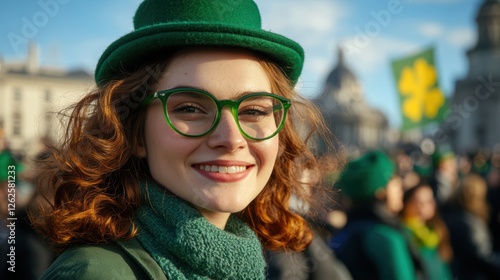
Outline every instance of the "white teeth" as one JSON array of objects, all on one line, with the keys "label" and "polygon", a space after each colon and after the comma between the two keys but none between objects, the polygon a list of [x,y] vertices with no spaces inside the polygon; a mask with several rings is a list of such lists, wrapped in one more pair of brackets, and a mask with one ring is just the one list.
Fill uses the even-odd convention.
[{"label": "white teeth", "polygon": [[218,172],[221,173],[228,173],[228,167],[223,166],[219,167],[219,168]]},{"label": "white teeth", "polygon": [[207,165],[200,165],[197,167],[201,170],[207,171],[210,172],[215,172],[227,174],[232,174],[245,171],[246,170],[246,166],[225,166]]}]

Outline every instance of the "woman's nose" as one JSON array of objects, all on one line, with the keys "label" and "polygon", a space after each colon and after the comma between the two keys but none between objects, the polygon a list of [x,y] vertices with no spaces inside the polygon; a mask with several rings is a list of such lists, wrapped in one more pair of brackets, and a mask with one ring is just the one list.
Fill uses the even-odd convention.
[{"label": "woman's nose", "polygon": [[237,123],[229,108],[224,108],[221,112],[220,120],[216,127],[210,134],[208,138],[208,145],[213,148],[223,147],[229,151],[234,151],[241,148],[245,147],[247,144],[247,140],[244,136],[240,131]]}]

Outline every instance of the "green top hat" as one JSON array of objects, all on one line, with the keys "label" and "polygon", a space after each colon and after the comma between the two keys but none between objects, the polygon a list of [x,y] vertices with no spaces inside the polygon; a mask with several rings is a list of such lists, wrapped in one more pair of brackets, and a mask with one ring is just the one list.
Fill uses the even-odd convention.
[{"label": "green top hat", "polygon": [[336,188],[340,189],[349,197],[353,200],[374,200],[376,192],[380,189],[385,189],[388,183],[395,173],[395,165],[386,154],[381,151],[371,151],[356,159],[349,162],[344,169],[335,185]]},{"label": "green top hat", "polygon": [[255,3],[251,0],[145,0],[137,9],[134,19],[134,31],[120,38],[111,44],[104,52],[98,62],[95,73],[95,80],[99,86],[120,76],[122,72],[130,72],[136,70],[145,60],[156,56],[160,58],[169,52],[188,46],[212,46],[239,47],[249,49],[265,55],[277,64],[287,76],[292,83],[296,83],[303,67],[304,55],[302,47],[297,43],[283,36],[268,31],[262,30],[260,13]]}]

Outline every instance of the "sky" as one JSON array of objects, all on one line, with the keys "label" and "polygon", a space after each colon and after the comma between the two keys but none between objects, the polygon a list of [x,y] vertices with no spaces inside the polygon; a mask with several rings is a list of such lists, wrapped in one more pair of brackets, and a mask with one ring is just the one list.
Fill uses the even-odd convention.
[{"label": "sky", "polygon": [[[483,0],[255,0],[261,12],[263,28],[286,36],[298,42],[304,48],[306,57],[303,72],[298,84],[299,91],[309,98],[313,98],[321,92],[326,78],[337,62],[338,47],[343,48],[346,63],[359,80],[367,103],[388,115],[390,126],[397,128],[402,124],[399,101],[391,68],[391,61],[403,58],[430,47],[435,47],[435,56],[441,90],[449,97],[455,89],[455,81],[466,76],[468,68],[466,52],[474,46],[477,38],[475,17]],[[135,10],[142,0],[85,0],[2,0],[0,4],[0,56],[6,61],[23,61],[26,57],[28,40],[36,43],[39,49],[40,65],[47,67],[57,67],[67,69],[83,68],[92,74],[100,56],[107,46],[133,29],[132,20]]]}]

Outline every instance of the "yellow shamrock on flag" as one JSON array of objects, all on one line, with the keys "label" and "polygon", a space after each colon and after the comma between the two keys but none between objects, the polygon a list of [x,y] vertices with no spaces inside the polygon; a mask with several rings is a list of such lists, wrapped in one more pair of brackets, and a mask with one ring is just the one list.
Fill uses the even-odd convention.
[{"label": "yellow shamrock on flag", "polygon": [[402,106],[403,115],[414,122],[419,122],[422,118],[424,113],[427,118],[431,119],[437,116],[439,110],[446,100],[440,89],[435,86],[437,79],[436,69],[423,58],[419,58],[414,63],[413,68],[409,67],[404,67],[398,84],[398,88],[402,95],[406,96]]}]

